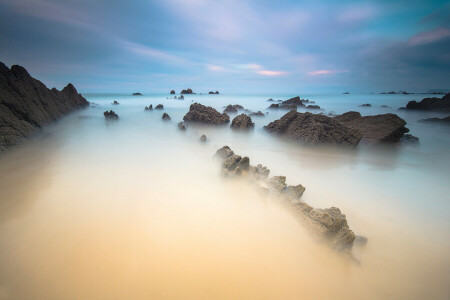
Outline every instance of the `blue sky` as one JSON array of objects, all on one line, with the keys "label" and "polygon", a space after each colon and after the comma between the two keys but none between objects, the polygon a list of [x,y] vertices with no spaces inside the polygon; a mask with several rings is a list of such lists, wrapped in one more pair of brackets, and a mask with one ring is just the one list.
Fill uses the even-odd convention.
[{"label": "blue sky", "polygon": [[301,1],[231,0],[225,1],[203,0],[142,0],[128,1],[106,0],[0,0],[0,60],[8,65],[20,64],[49,87],[61,88],[70,81],[82,92],[163,92],[190,87],[199,92],[218,90],[226,93],[243,92],[287,92],[376,92],[392,90],[424,91],[436,88],[450,88],[450,5],[448,1]]}]

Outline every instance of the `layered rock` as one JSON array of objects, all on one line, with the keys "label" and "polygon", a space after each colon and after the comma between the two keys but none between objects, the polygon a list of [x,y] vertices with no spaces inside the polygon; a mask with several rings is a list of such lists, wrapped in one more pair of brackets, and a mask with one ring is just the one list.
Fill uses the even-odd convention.
[{"label": "layered rock", "polygon": [[450,112],[450,93],[448,93],[441,98],[439,98],[435,97],[422,99],[420,102],[415,101],[411,101],[406,105],[406,109],[409,110],[425,110],[423,111],[430,110],[439,111]]},{"label": "layered rock", "polygon": [[17,65],[12,66],[10,70],[5,64],[0,62],[0,152],[27,139],[33,134],[38,132],[41,127],[52,122],[73,111],[88,106],[89,102],[79,94],[73,85],[69,83],[63,90],[59,91],[54,88],[50,90],[40,81],[30,76],[26,69]]},{"label": "layered rock", "polygon": [[370,116],[366,116],[362,117],[360,113],[356,112],[348,112],[334,118],[338,122],[352,129],[360,131],[363,135],[363,141],[371,144],[394,143],[398,143],[405,133],[410,131],[405,127],[406,123],[403,119],[392,113]]},{"label": "layered rock", "polygon": [[330,144],[356,146],[362,138],[362,134],[359,131],[346,126],[329,117],[322,115],[307,113],[301,113],[294,111],[290,111],[278,120],[273,121],[263,128],[267,131],[304,143],[313,145],[324,144]]},{"label": "layered rock", "polygon": [[316,209],[302,201],[301,198],[306,188],[300,184],[291,186],[286,184],[286,176],[276,176],[268,178],[270,170],[260,164],[256,166],[251,166],[249,157],[237,155],[226,145],[216,151],[215,157],[221,160],[221,172],[223,176],[230,177],[240,177],[248,179],[255,187],[258,192],[265,195],[269,195],[292,209],[299,218],[302,223],[322,241],[329,245],[331,248],[344,253],[353,258],[351,251],[355,237],[355,235],[348,225],[346,217],[338,208],[334,207],[323,209]]},{"label": "layered rock", "polygon": [[249,116],[245,114],[242,114],[237,116],[233,119],[231,124],[230,127],[234,129],[240,130],[253,129],[255,124],[254,124]]},{"label": "layered rock", "polygon": [[217,125],[228,123],[230,120],[229,116],[225,113],[222,114],[215,109],[214,108],[197,103],[195,103],[190,106],[188,113],[182,118],[186,122],[192,122],[208,124]]}]

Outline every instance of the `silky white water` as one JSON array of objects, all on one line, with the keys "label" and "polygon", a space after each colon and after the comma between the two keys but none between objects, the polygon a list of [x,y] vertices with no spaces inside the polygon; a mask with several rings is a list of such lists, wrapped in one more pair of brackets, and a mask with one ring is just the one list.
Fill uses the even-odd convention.
[{"label": "silky white water", "polygon": [[[264,118],[254,118],[255,129],[246,133],[233,132],[229,127],[191,126],[183,133],[176,126],[194,100],[221,110],[228,104],[240,104],[251,110],[266,112],[268,98],[284,100],[296,95],[186,95],[184,101],[165,98],[170,96],[153,94],[143,96],[87,94],[85,98],[98,105],[74,113],[43,129],[42,134],[0,156],[0,299],[329,299],[448,299],[450,292],[449,221],[450,143],[448,127],[422,123],[417,120],[440,114],[396,111],[410,100],[419,100],[427,95],[303,95],[322,107],[325,113],[358,110],[364,115],[393,112],[405,119],[412,134],[420,138],[421,146],[376,148],[360,146],[355,149],[313,148],[281,140],[264,132],[262,127],[286,112],[271,111]],[[307,188],[302,200],[315,207],[339,207],[346,216],[350,227],[355,233],[369,238],[366,247],[354,249],[354,255],[362,262],[358,267],[314,240],[288,210],[260,197],[246,182],[225,180],[220,177],[219,166],[212,156],[222,145],[229,145],[237,154],[249,156],[252,164],[261,163],[271,169],[271,175],[285,175],[289,184],[302,184]],[[162,103],[173,121],[161,121],[162,111],[144,111],[145,105]],[[121,117],[117,122],[104,121],[103,112],[112,109]],[[198,140],[203,133],[209,138],[205,144]],[[372,108],[357,107],[364,103],[372,103]],[[120,105],[111,105],[115,99]]]}]

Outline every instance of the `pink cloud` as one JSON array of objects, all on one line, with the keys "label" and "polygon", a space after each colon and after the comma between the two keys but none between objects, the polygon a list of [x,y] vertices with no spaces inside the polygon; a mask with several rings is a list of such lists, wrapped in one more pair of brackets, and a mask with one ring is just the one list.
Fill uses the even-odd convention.
[{"label": "pink cloud", "polygon": [[288,74],[286,73],[288,72],[280,71],[263,70],[255,72],[260,75],[267,76],[280,76]]},{"label": "pink cloud", "polygon": [[312,76],[329,75],[335,74],[338,73],[344,73],[349,71],[347,70],[318,70],[314,71],[308,72],[308,75]]},{"label": "pink cloud", "polygon": [[435,29],[430,31],[422,32],[411,37],[408,42],[409,45],[413,46],[425,44],[433,42],[450,36],[450,30],[446,28],[442,27],[439,27]]}]

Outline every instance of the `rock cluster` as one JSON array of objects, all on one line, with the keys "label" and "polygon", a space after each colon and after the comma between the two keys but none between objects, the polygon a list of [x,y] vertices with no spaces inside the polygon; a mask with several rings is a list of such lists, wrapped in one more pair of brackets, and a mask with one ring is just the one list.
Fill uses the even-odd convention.
[{"label": "rock cluster", "polygon": [[194,122],[207,124],[218,125],[224,124],[229,122],[230,120],[229,116],[225,113],[222,114],[215,109],[214,108],[197,103],[195,103],[190,106],[188,113],[182,118],[186,122]]},{"label": "rock cluster", "polygon": [[422,99],[420,102],[415,101],[411,101],[406,105],[406,109],[409,110],[432,110],[439,111],[450,112],[450,93],[448,93],[441,98],[439,98],[435,97]]},{"label": "rock cluster", "polygon": [[193,89],[187,88],[189,89],[183,89],[181,92],[181,94],[194,94],[192,90]]},{"label": "rock cluster", "polygon": [[65,88],[60,91],[54,88],[50,90],[41,82],[35,79],[21,66],[15,65],[10,69],[4,64],[0,62],[0,152],[27,139],[32,135],[38,132],[41,127],[77,109],[89,106],[89,102],[79,94],[73,85],[69,83]]},{"label": "rock cluster", "polygon": [[146,111],[150,111],[153,110],[153,107],[151,103],[148,107],[146,106],[144,110]]},{"label": "rock cluster", "polygon": [[331,144],[356,146],[362,138],[362,134],[357,130],[348,127],[327,116],[317,114],[305,113],[299,113],[293,110],[289,112],[279,119],[272,122],[264,127],[266,131],[293,139],[303,143],[314,145],[321,144]]},{"label": "rock cluster", "polygon": [[233,129],[243,130],[250,129],[254,128],[254,124],[249,116],[245,114],[241,114],[241,115],[236,116],[232,121],[231,125],[229,126]]},{"label": "rock cluster", "polygon": [[112,104],[115,105],[119,105],[119,102],[115,100],[114,100]]},{"label": "rock cluster", "polygon": [[118,120],[119,118],[119,116],[112,110],[108,111],[110,112],[106,111],[104,112],[104,116],[106,120]]},{"label": "rock cluster", "polygon": [[219,92],[217,90],[216,92],[210,91],[209,94],[219,94]]},{"label": "rock cluster", "polygon": [[217,151],[215,155],[221,162],[221,172],[223,176],[230,177],[242,177],[248,179],[256,188],[261,193],[270,195],[279,200],[293,210],[298,217],[300,221],[322,241],[327,243],[331,248],[340,251],[353,258],[351,251],[355,237],[355,235],[349,227],[347,223],[346,217],[338,208],[334,207],[323,209],[316,209],[302,201],[301,198],[306,189],[301,184],[297,185],[286,185],[286,176],[276,176],[269,178],[270,170],[260,164],[256,166],[252,166],[248,157],[242,157],[235,154],[228,146],[224,146]]},{"label": "rock cluster", "polygon": [[165,109],[163,108],[165,107],[161,104],[157,104],[159,105],[156,105],[154,109],[157,110]]}]

